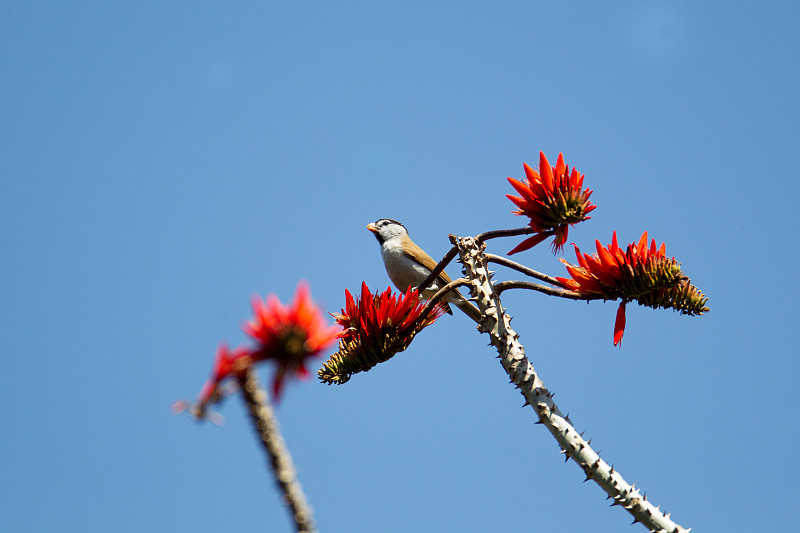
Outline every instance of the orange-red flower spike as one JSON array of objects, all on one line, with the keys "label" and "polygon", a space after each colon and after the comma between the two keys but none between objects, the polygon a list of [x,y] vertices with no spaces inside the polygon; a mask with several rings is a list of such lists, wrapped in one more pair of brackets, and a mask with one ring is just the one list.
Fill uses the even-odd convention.
[{"label": "orange-red flower spike", "polygon": [[562,259],[571,278],[556,278],[565,288],[590,296],[599,296],[605,299],[622,299],[623,303],[619,308],[615,324],[614,343],[618,344],[624,332],[625,322],[625,303],[634,299],[643,306],[672,308],[686,314],[701,314],[707,311],[705,296],[688,282],[687,278],[674,258],[667,258],[664,243],[658,248],[654,240],[648,245],[646,231],[636,242],[629,244],[624,252],[618,245],[617,237],[614,231],[611,244],[604,246],[596,240],[596,254],[585,254],[575,245],[577,265],[573,265]]},{"label": "orange-red flower spike", "polygon": [[583,190],[583,175],[573,168],[571,172],[560,152],[555,167],[551,167],[544,153],[539,153],[539,172],[535,171],[525,162],[523,166],[526,178],[525,182],[509,177],[508,180],[520,196],[506,195],[518,208],[512,213],[529,217],[529,225],[534,233],[533,237],[529,237],[509,252],[509,255],[526,250],[538,244],[550,236],[554,236],[552,247],[555,252],[561,251],[568,238],[569,226],[590,218],[587,214],[597,207],[588,200],[592,193],[589,189]]}]

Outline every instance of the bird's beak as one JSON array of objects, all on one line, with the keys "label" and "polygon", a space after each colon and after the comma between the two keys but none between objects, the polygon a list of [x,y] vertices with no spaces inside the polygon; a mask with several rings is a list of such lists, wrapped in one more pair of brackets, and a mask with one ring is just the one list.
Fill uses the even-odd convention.
[{"label": "bird's beak", "polygon": [[367,227],[365,228],[374,233],[376,233],[378,232],[378,228],[376,227],[374,223],[371,223],[366,226]]}]

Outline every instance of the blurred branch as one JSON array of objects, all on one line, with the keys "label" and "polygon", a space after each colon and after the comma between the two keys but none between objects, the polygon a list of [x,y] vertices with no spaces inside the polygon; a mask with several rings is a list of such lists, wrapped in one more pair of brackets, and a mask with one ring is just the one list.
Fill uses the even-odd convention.
[{"label": "blurred branch", "polygon": [[273,474],[282,493],[282,500],[289,508],[298,533],[316,533],[317,529],[314,522],[312,510],[309,506],[296,475],[296,471],[290,455],[280,432],[277,420],[266,393],[260,386],[257,373],[254,369],[250,368],[239,378],[243,398],[255,427],[258,436],[269,457]]},{"label": "blurred branch", "polygon": [[592,449],[590,445],[574,428],[568,416],[564,414],[553,401],[553,394],[545,387],[526,356],[518,335],[510,326],[510,318],[502,307],[499,296],[491,282],[483,243],[472,237],[458,238],[451,236],[451,241],[459,250],[459,261],[464,265],[471,293],[484,317],[478,329],[489,334],[492,343],[498,351],[502,365],[511,379],[524,396],[526,405],[532,406],[538,416],[538,423],[544,424],[557,441],[563,452],[577,463],[586,475],[586,480],[592,479],[606,492],[615,505],[620,505],[634,517],[634,522],[640,522],[654,532],[682,533],[687,531],[650,503],[640,491],[630,484]]}]

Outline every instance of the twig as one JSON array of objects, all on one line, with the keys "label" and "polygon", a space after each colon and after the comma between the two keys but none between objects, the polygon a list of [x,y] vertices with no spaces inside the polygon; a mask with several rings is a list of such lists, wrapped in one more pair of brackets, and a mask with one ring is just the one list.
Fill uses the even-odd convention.
[{"label": "twig", "polygon": [[467,285],[469,281],[465,278],[460,278],[450,282],[436,292],[432,298],[427,303],[421,312],[419,320],[424,319],[432,309],[439,301],[443,300],[450,291],[455,289],[460,286]]},{"label": "twig", "polygon": [[313,514],[299,483],[292,460],[279,429],[278,423],[265,391],[260,387],[256,371],[249,368],[239,380],[241,386],[243,398],[253,422],[258,436],[269,457],[274,477],[282,494],[282,500],[289,508],[298,533],[316,533],[317,529],[313,518]]},{"label": "twig", "polygon": [[474,241],[479,244],[484,242],[487,240],[500,237],[504,237],[524,235],[534,233],[534,230],[529,226],[521,228],[489,231],[482,233],[474,237]]},{"label": "twig", "polygon": [[651,503],[593,450],[588,442],[575,430],[568,416],[563,413],[552,400],[553,394],[545,387],[526,356],[518,335],[510,326],[510,318],[502,307],[497,292],[491,283],[483,244],[470,237],[454,238],[450,240],[459,248],[460,262],[464,264],[466,274],[470,280],[470,291],[484,317],[478,329],[490,335],[492,345],[496,347],[502,364],[514,384],[519,388],[525,399],[525,405],[531,405],[537,414],[539,423],[544,424],[557,441],[563,452],[580,466],[586,474],[586,480],[592,479],[606,492],[615,505],[620,505],[634,517],[634,522],[641,522],[653,532],[681,533],[688,531],[676,523]]},{"label": "twig", "polygon": [[603,299],[603,295],[585,295],[578,292],[557,288],[550,287],[527,281],[505,281],[494,284],[495,290],[498,295],[508,289],[519,288],[533,290],[554,296],[575,300],[594,300]]},{"label": "twig", "polygon": [[499,264],[518,271],[522,273],[555,286],[564,287],[557,278],[541,273],[504,257],[493,254],[485,254],[486,258],[490,262]]},{"label": "twig", "polygon": [[447,252],[443,258],[431,272],[417,287],[417,289],[420,294],[427,288],[428,288],[450,262],[454,259],[458,252],[457,248],[454,246]]},{"label": "twig", "polygon": [[[457,247],[453,246],[437,264],[430,274],[416,287],[420,293],[431,285],[448,264],[453,260],[458,253]],[[517,270],[533,277],[554,285],[560,286],[561,284],[554,278],[527,268],[504,257],[488,254],[493,261]],[[518,236],[533,233],[534,231],[530,226],[520,228],[488,231],[478,235],[474,238],[476,242],[480,243],[486,240],[494,238],[510,236]],[[450,238],[451,242],[455,236],[451,234]]]}]

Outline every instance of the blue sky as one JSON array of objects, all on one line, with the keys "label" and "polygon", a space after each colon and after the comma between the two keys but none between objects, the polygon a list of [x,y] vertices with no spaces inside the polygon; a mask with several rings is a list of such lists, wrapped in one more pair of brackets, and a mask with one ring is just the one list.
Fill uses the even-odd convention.
[{"label": "blue sky", "polygon": [[[798,93],[798,8],[794,2],[750,2],[726,9],[712,2],[574,2],[230,3],[196,1],[119,3],[4,2],[0,19],[0,240],[2,244],[0,397],[5,408],[0,454],[0,513],[7,531],[147,531],[290,530],[239,400],[223,405],[223,429],[170,414],[173,400],[195,397],[207,376],[218,341],[240,343],[251,295],[274,292],[287,301],[303,278],[327,311],[338,311],[347,288],[388,286],[375,240],[363,226],[383,216],[402,220],[420,245],[438,259],[448,248],[447,235],[521,226],[507,199],[507,176],[521,177],[523,161],[535,165],[541,149],[554,161],[559,151],[584,174],[598,208],[569,237],[585,250],[615,231],[627,243],[647,229],[709,297],[710,314],[696,319],[631,305],[621,350],[610,344],[616,304],[563,302],[534,293],[505,293],[502,298],[533,364],[559,404],[619,471],[683,525],[699,531],[787,530],[793,523],[799,463],[790,456],[798,433],[796,306]],[[357,532],[536,530],[570,532],[624,530],[631,520],[558,454],[558,448],[505,376],[485,338],[457,313],[423,332],[405,353],[338,388],[312,381],[290,383],[277,413],[321,530]],[[545,246],[515,257],[536,269],[563,276],[564,270]],[[493,242],[492,252],[506,252],[519,241]]]}]

